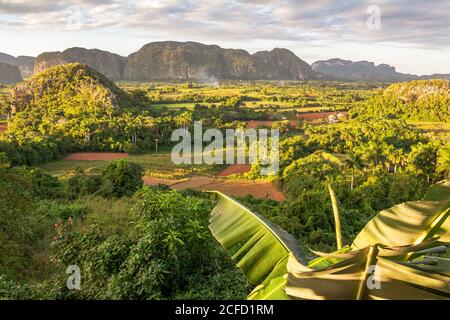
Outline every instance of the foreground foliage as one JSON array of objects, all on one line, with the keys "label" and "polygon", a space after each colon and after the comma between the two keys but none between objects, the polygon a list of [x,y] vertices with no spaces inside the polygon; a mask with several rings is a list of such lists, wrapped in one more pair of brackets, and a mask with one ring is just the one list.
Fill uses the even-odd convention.
[{"label": "foreground foliage", "polygon": [[[298,247],[277,225],[272,228],[255,214],[232,199],[219,193],[220,202],[212,212],[210,227],[219,242],[232,254],[237,264],[252,283],[257,285],[253,292],[249,295],[248,299],[446,299],[450,298],[448,265],[443,258],[436,258],[433,268],[427,268],[428,262],[421,258],[428,253],[444,252],[448,249],[441,244],[448,245],[450,204],[450,182],[446,181],[431,187],[423,201],[406,203],[381,212],[363,228],[350,247],[346,247],[335,253],[329,254],[315,253],[321,257],[307,262],[296,253]],[[366,281],[375,273],[378,282],[378,286],[369,286]],[[223,237],[224,231],[238,236],[227,241]],[[220,217],[230,217],[221,223]],[[276,234],[284,234],[277,238]],[[267,233],[271,238],[264,237]],[[232,223],[227,223],[231,219]]]}]

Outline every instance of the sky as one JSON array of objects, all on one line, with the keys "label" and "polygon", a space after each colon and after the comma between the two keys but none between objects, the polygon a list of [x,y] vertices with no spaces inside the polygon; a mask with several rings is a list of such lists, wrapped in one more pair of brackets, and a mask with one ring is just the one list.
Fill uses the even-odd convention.
[{"label": "sky", "polygon": [[333,58],[340,58],[356,61],[365,60],[393,65],[399,72],[420,74],[450,73],[450,0],[263,0],[127,0],[70,0],[62,1],[24,0],[0,0],[0,52],[16,55],[36,55],[48,51],[60,51],[72,47],[97,48],[127,56],[149,42],[169,40],[182,41],[193,41],[209,44],[216,44],[226,48],[241,48],[253,53],[257,51],[283,47],[291,50],[308,63]]}]

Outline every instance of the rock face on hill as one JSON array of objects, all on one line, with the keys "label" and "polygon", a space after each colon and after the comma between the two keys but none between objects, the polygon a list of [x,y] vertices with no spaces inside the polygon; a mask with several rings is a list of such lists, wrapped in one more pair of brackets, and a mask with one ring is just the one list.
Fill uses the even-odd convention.
[{"label": "rock face on hill", "polygon": [[19,68],[13,65],[11,65],[6,63],[0,62],[0,84],[15,84],[21,81],[22,81],[22,78]]},{"label": "rock face on hill", "polygon": [[364,104],[356,108],[357,113],[367,115],[423,121],[450,122],[450,82],[446,80],[417,80],[408,82],[392,84],[382,91],[375,95]]},{"label": "rock face on hill", "polygon": [[15,57],[4,53],[0,53],[0,62],[7,63],[7,64],[15,66],[19,68],[21,75],[22,78],[27,78],[29,77],[33,74],[33,70],[35,58],[34,57],[26,56],[21,56]]},{"label": "rock face on hill", "polygon": [[0,51],[0,62],[6,63],[11,65],[15,65],[16,59],[14,56],[8,54],[2,53]]},{"label": "rock face on hill", "polygon": [[36,59],[35,57],[27,56],[18,56],[16,59],[16,64],[15,64],[20,70],[23,78],[26,78],[31,77],[34,71],[34,64]]},{"label": "rock face on hill", "polygon": [[286,49],[276,48],[269,52],[267,51],[262,51],[255,53],[252,57],[257,66],[258,78],[263,79],[286,80],[303,80],[314,79],[318,77],[309,64],[299,58],[292,52]]},{"label": "rock face on hill", "polygon": [[438,74],[419,76],[412,74],[397,73],[395,67],[384,64],[376,65],[372,62],[364,61],[355,62],[341,59],[334,59],[318,61],[311,66],[287,49],[277,48],[270,51],[261,51],[253,54],[241,49],[225,49],[215,45],[207,45],[195,42],[185,42],[166,41],[149,43],[127,57],[96,49],[71,48],[61,52],[46,52],[41,54],[36,58],[23,56],[15,57],[6,54],[0,53],[0,61],[20,68],[22,78],[29,78],[34,72],[38,72],[57,65],[72,63],[83,63],[103,74],[111,80],[146,81],[157,80],[197,80],[207,82],[215,82],[220,79],[241,80],[308,80],[317,79],[361,81],[399,82],[414,80],[443,79],[450,79],[450,74]]},{"label": "rock face on hill", "polygon": [[317,61],[311,65],[312,69],[323,74],[345,80],[366,81],[374,81],[397,82],[418,79],[417,75],[398,73],[395,68],[386,64],[375,65],[373,62],[363,61],[355,62],[347,60],[336,59]]},{"label": "rock face on hill", "polygon": [[213,79],[241,79],[245,80],[260,79],[287,80],[299,80],[312,79],[317,76],[308,64],[300,59],[287,49],[275,49],[269,52],[259,52],[252,55],[245,50],[225,49],[215,45],[208,45],[192,42],[155,42],[146,45],[138,51],[130,55],[124,73],[124,78],[128,80],[141,81],[151,80],[186,79],[204,80]]},{"label": "rock face on hill", "polygon": [[122,79],[123,72],[127,58],[109,52],[96,49],[75,48],[71,48],[61,52],[48,52],[40,54],[37,58],[34,65],[34,72],[39,72],[48,68],[58,65],[70,63],[80,63],[85,64],[103,74],[110,79],[114,80],[118,80]]}]

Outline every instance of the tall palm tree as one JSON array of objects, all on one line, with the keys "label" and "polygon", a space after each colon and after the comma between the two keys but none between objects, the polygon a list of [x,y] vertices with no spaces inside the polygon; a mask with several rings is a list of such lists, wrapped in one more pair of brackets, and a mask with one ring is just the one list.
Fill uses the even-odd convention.
[{"label": "tall palm tree", "polygon": [[395,152],[396,150],[394,146],[389,144],[383,144],[383,153],[387,163],[387,172],[389,173],[391,169],[391,167],[396,161],[396,156]]},{"label": "tall palm tree", "polygon": [[396,174],[397,173],[398,165],[400,165],[403,163],[405,155],[402,149],[395,149],[391,156],[391,160],[393,161],[394,169],[394,174]]},{"label": "tall palm tree", "polygon": [[356,153],[351,153],[347,155],[347,159],[345,161],[346,167],[350,168],[351,170],[351,190],[353,190],[355,182],[355,171],[360,169],[363,165],[363,163],[362,159],[360,155]]}]

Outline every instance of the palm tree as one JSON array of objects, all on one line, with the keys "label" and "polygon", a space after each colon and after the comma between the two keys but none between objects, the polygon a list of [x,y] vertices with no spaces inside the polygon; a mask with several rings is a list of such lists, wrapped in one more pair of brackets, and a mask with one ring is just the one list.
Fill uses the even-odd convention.
[{"label": "palm tree", "polygon": [[427,183],[430,183],[431,175],[435,172],[436,168],[437,160],[437,150],[435,146],[431,144],[426,144],[420,143],[412,147],[412,151],[409,155],[409,162],[411,167],[417,172],[422,174],[426,177]]},{"label": "palm tree", "polygon": [[372,168],[374,176],[376,171],[376,170],[379,164],[383,161],[384,155],[384,149],[383,144],[381,144],[375,141],[370,141],[366,150],[367,154],[367,158],[370,164],[371,162],[372,164]]},{"label": "palm tree", "polygon": [[396,150],[394,146],[389,144],[383,144],[383,153],[387,163],[387,172],[389,173],[391,169],[391,166],[395,163],[396,159],[395,156],[395,152]]},{"label": "palm tree", "polygon": [[359,170],[363,165],[363,162],[361,156],[356,153],[351,153],[347,155],[347,159],[345,161],[346,167],[350,168],[351,170],[351,190],[353,190],[355,182],[355,170]]},{"label": "palm tree", "polygon": [[398,166],[400,163],[401,165],[404,160],[404,153],[402,149],[395,149],[392,154],[391,157],[392,162],[393,160],[394,168],[394,175],[395,173],[396,175]]}]

